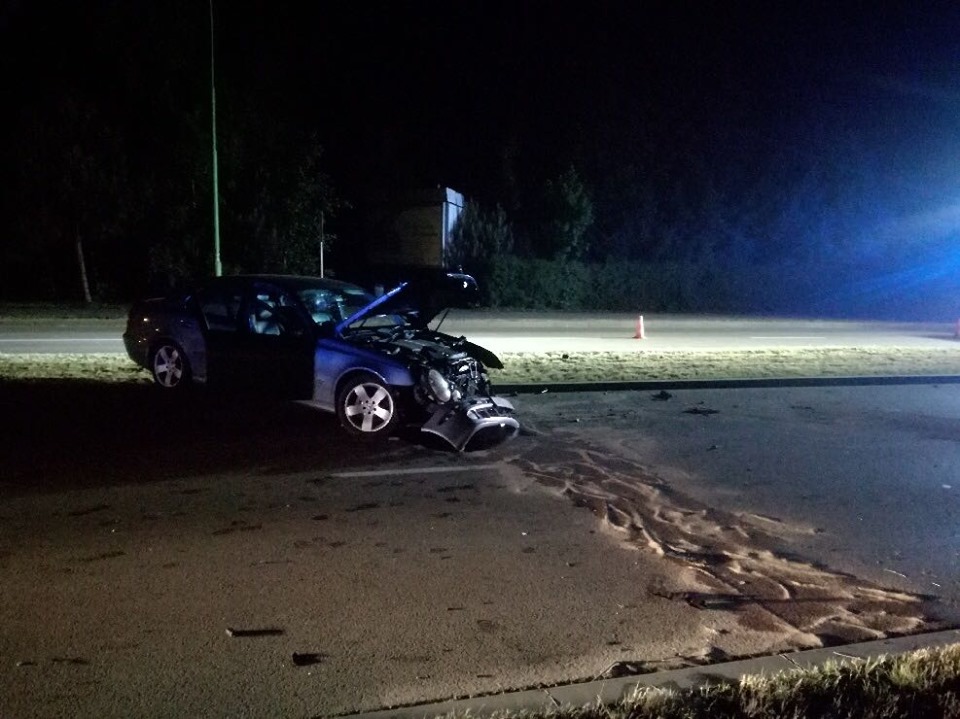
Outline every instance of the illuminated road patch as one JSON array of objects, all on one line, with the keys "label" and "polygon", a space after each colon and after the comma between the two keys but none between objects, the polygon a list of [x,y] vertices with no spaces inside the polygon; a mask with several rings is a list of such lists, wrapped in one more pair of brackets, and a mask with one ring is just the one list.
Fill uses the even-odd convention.
[{"label": "illuminated road patch", "polygon": [[472,471],[494,470],[500,468],[496,463],[470,466],[439,466],[420,468],[390,469],[334,473],[329,476],[336,478],[365,478],[383,476],[414,475],[427,474],[439,474]]},{"label": "illuminated road patch", "polygon": [[823,340],[827,339],[826,336],[788,336],[771,335],[767,336],[751,336],[750,339],[755,340]]}]

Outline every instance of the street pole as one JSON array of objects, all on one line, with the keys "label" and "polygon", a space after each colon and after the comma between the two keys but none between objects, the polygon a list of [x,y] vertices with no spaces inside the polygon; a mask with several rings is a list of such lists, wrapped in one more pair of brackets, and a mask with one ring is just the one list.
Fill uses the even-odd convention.
[{"label": "street pole", "polygon": [[213,0],[209,0],[210,20],[210,57],[211,91],[212,143],[213,208],[214,242],[214,270],[215,276],[222,276],[222,271],[220,252],[219,213],[218,169],[216,123],[216,106],[214,60],[214,29]]},{"label": "street pole", "polygon": [[324,275],[324,213],[321,211],[320,218],[320,277],[323,279]]}]

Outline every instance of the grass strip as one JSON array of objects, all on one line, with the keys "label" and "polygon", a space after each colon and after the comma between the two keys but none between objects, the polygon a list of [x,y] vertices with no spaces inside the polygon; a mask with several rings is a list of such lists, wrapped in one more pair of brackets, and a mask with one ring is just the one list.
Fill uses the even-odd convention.
[{"label": "grass strip", "polygon": [[0,354],[0,380],[34,381],[55,380],[84,380],[108,383],[138,383],[151,381],[149,373],[135,365],[126,355],[114,353],[94,353],[92,354]]},{"label": "grass strip", "polygon": [[960,374],[960,353],[958,349],[839,347],[835,348],[801,348],[724,351],[594,352],[521,352],[502,355],[505,370],[491,372],[495,381],[506,383],[549,383],[611,381],[728,379],[754,379],[802,377],[940,375]]},{"label": "grass strip", "polygon": [[[805,377],[940,375],[960,375],[960,351],[955,349],[849,347],[845,348],[803,348],[732,351],[590,352],[520,352],[502,354],[505,369],[490,371],[496,383],[544,383],[662,380],[755,379]],[[124,354],[0,354],[0,380],[81,379],[120,383],[149,381],[148,372],[138,369]]]},{"label": "grass strip", "polygon": [[[745,676],[738,681],[718,682],[687,690],[641,687],[621,702],[613,705],[596,704],[578,708],[561,708],[547,713],[523,712],[523,719],[697,719],[877,719],[960,718],[960,645],[954,645],[864,660],[832,661],[811,669],[790,671],[768,676]],[[504,719],[514,715],[504,711],[495,715]]]}]

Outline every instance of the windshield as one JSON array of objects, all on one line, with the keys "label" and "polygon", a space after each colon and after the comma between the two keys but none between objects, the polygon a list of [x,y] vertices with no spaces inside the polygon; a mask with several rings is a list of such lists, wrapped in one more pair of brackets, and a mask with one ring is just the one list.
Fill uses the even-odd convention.
[{"label": "windshield", "polygon": [[[319,326],[328,323],[340,323],[376,300],[375,296],[355,286],[344,285],[336,287],[310,287],[299,290],[297,294],[310,315],[314,323]],[[371,327],[394,326],[405,323],[401,317],[392,314],[369,315],[352,324],[351,327]]]}]

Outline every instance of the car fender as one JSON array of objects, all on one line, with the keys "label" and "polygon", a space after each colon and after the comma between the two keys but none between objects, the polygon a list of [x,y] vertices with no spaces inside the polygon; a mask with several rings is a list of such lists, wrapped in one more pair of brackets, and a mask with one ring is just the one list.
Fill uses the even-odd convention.
[{"label": "car fender", "polygon": [[405,364],[378,353],[367,350],[336,340],[322,340],[317,343],[314,360],[314,403],[323,408],[331,409],[335,406],[337,388],[341,380],[350,373],[360,371],[373,373],[386,384],[398,387],[415,385],[415,379],[410,369]]},{"label": "car fender", "polygon": [[202,326],[193,307],[188,302],[181,300],[152,299],[136,303],[128,314],[127,323],[123,338],[128,356],[140,366],[150,370],[151,355],[161,343],[170,342],[180,346],[190,365],[192,377],[195,382],[204,383],[207,377],[206,339]]},{"label": "car fender", "polygon": [[171,343],[179,346],[189,364],[192,380],[200,384],[205,384],[207,380],[207,361],[206,342],[199,332],[192,332],[180,333],[169,331],[158,334],[150,339],[147,354],[148,358],[152,356],[153,352],[161,345],[165,343]]}]

